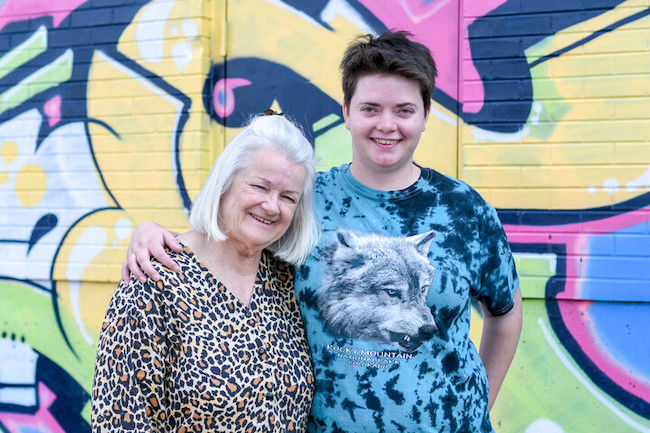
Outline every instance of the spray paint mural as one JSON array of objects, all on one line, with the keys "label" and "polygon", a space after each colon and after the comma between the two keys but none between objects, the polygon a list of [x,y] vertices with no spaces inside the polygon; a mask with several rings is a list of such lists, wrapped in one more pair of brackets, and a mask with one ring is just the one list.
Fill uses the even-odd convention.
[{"label": "spray paint mural", "polygon": [[[468,181],[498,208],[517,258],[524,297],[525,324],[519,351],[492,415],[497,431],[530,433],[591,431],[650,432],[650,347],[644,334],[650,323],[650,131],[648,91],[650,7],[647,1],[602,0],[587,2],[546,0],[322,1],[260,0],[247,2],[154,0],[70,0],[55,2],[0,0],[0,432],[89,432],[89,398],[97,337],[132,228],[150,218],[176,229],[187,228],[186,211],[222,144],[238,131],[249,113],[273,106],[300,121],[313,142],[323,169],[350,160],[350,142],[341,114],[337,64],[347,42],[356,34],[394,28],[407,29],[432,49],[440,71],[429,124],[415,159]],[[481,319],[477,313],[473,331],[478,335]]]}]

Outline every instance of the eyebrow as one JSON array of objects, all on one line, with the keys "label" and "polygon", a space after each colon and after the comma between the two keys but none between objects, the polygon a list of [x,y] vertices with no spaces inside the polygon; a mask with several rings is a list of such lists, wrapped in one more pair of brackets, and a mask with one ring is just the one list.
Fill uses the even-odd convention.
[{"label": "eyebrow", "polygon": [[[396,104],[396,108],[400,108],[408,106],[417,106],[417,103],[409,102],[405,102]],[[382,104],[379,103],[367,101],[368,102],[359,102],[358,106],[359,105],[381,106],[380,105]]]},{"label": "eyebrow", "polygon": [[[266,184],[270,184],[271,182],[266,178],[260,175],[255,175],[254,178],[250,178],[249,181],[259,181]],[[292,194],[301,195],[301,192],[293,190],[289,190],[285,191],[280,191],[283,193],[288,193]]]}]

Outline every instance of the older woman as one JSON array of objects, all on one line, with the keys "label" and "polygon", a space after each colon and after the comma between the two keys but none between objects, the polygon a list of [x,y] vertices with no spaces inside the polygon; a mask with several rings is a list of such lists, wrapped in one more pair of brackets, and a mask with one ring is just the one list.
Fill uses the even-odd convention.
[{"label": "older woman", "polygon": [[134,278],[119,285],[109,305],[100,336],[92,396],[92,432],[124,431],[155,432],[212,431],[216,432],[303,431],[307,421],[313,394],[313,372],[302,320],[293,289],[292,265],[301,263],[312,249],[317,236],[312,207],[314,172],[312,147],[295,125],[279,115],[258,116],[226,146],[193,204],[190,215],[191,230],[177,237],[184,248],[180,253],[169,252],[180,267],[179,274],[154,261],[159,280],[138,281]]}]

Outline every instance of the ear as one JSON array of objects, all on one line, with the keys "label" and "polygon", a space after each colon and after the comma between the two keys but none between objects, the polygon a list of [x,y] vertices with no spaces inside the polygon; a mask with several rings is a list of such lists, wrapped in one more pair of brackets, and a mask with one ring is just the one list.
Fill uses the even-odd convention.
[{"label": "ear", "polygon": [[340,244],[348,248],[353,248],[359,244],[359,237],[353,232],[349,230],[343,229],[338,229],[336,233],[337,238]]},{"label": "ear", "polygon": [[346,238],[346,234],[342,232],[338,231],[340,232],[337,232],[337,238],[340,244],[348,248],[350,248],[350,246]]},{"label": "ear", "polygon": [[350,130],[349,119],[349,108],[345,102],[344,102],[342,106],[342,113],[344,118],[345,124],[347,129]]},{"label": "ear", "polygon": [[431,111],[431,105],[430,105],[425,114],[423,122],[422,132],[424,132],[426,129],[426,125],[428,121],[429,116]]},{"label": "ear", "polygon": [[407,239],[413,243],[418,251],[422,254],[426,256],[428,253],[431,245],[437,233],[434,229],[429,231],[422,234],[412,236]]}]

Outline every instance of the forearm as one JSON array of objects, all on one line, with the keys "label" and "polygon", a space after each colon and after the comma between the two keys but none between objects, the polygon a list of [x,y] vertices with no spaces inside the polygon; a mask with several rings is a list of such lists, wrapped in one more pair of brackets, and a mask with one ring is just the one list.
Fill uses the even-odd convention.
[{"label": "forearm", "polygon": [[513,360],[518,343],[522,327],[522,300],[520,290],[514,296],[515,304],[512,310],[503,316],[493,316],[484,309],[484,321],[479,353],[487,372],[489,384],[489,406],[491,410],[506,374]]}]

